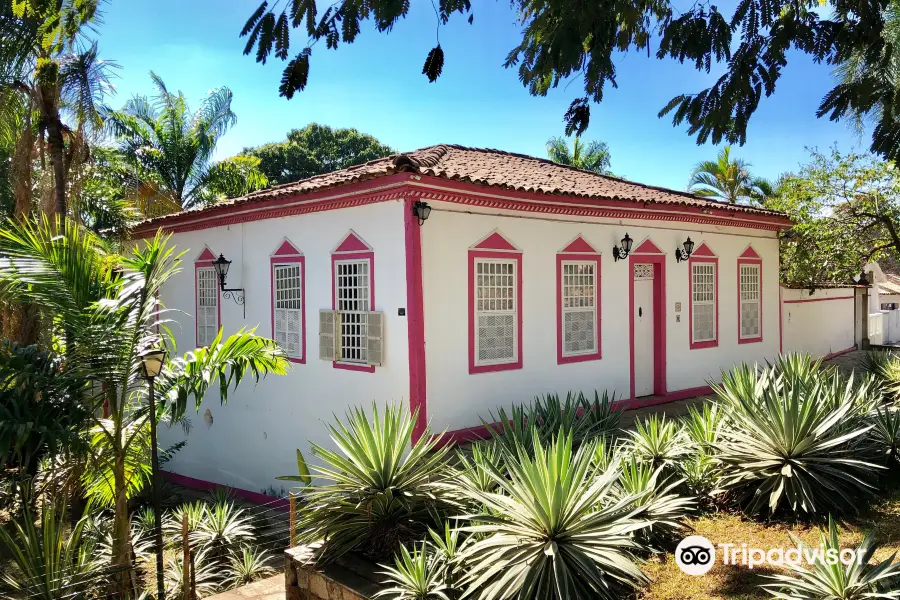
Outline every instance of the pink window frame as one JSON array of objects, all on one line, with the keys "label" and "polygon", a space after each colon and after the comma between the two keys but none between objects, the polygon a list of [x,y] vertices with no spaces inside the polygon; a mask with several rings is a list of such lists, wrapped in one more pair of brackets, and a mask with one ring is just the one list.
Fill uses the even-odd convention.
[{"label": "pink window frame", "polygon": [[[336,251],[331,254],[331,272],[332,310],[337,310],[336,297],[336,263],[344,261],[361,261],[365,260],[369,262],[369,273],[370,311],[375,311],[375,268],[374,251],[370,250],[358,252],[346,252]],[[333,361],[333,368],[338,369],[371,373],[375,373],[375,366],[344,362],[337,361]],[[355,234],[353,237],[362,242]],[[341,335],[339,331],[335,335]]]},{"label": "pink window frame", "polygon": [[[689,321],[689,341],[691,350],[709,348],[718,346],[720,337],[719,320],[719,299],[718,295],[719,285],[719,261],[717,257],[711,256],[691,256],[688,263]],[[714,298],[715,320],[715,339],[707,341],[695,342],[693,338],[693,282],[692,278],[693,270],[693,265],[699,263],[710,263],[714,265]],[[705,247],[704,243],[701,247]]]},{"label": "pink window frame", "polygon": [[[564,364],[598,360],[602,359],[601,326],[602,321],[601,312],[601,268],[600,255],[595,253],[558,253],[556,264],[556,278],[557,282],[556,289],[557,319],[557,364]],[[596,330],[597,348],[595,353],[573,356],[563,356],[564,347],[563,308],[563,264],[568,262],[594,263],[595,279],[594,283],[595,289],[594,296],[596,316]]]},{"label": "pink window frame", "polygon": [[[522,299],[522,254],[518,251],[497,251],[470,249],[468,253],[468,280],[469,304],[468,308],[469,342],[468,346],[469,354],[469,374],[475,374],[521,369],[523,365],[523,353],[522,342],[523,338]],[[476,271],[476,262],[480,259],[511,261],[516,263],[516,317],[517,321],[516,338],[517,356],[515,362],[487,365],[476,365],[476,287],[475,283]]]},{"label": "pink window frame", "polygon": [[[207,247],[194,263],[194,281],[195,303],[195,347],[199,348],[199,322],[198,318],[199,312],[199,298],[198,275],[197,271],[202,268],[214,268],[215,255]],[[217,302],[217,326],[220,332],[222,328],[221,319],[221,286],[218,285],[218,278],[216,278]]]},{"label": "pink window frame", "polygon": [[[759,256],[753,257],[756,253],[750,248],[737,260],[737,335],[739,344],[759,343],[763,341],[763,261]],[[758,265],[759,283],[759,336],[750,338],[741,338],[741,292],[740,269],[743,264],[754,265]]]},{"label": "pink window frame", "polygon": [[306,273],[305,258],[290,242],[284,241],[278,251],[279,252],[287,245],[296,253],[290,254],[277,254],[270,256],[270,305],[271,331],[272,339],[275,340],[275,266],[280,265],[287,265],[293,263],[299,263],[300,267],[301,303],[301,358],[287,356],[290,362],[298,364],[305,364],[307,359],[306,322],[306,301],[305,296],[306,288],[305,279]]}]

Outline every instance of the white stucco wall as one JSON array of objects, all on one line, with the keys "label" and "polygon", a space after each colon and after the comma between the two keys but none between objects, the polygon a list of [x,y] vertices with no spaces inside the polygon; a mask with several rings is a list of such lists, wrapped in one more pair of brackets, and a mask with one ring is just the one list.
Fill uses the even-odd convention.
[{"label": "white stucco wall", "polygon": [[784,288],[782,294],[783,352],[805,352],[817,358],[853,347],[855,342],[856,304],[854,288],[823,289],[817,290],[811,295],[808,290]]},{"label": "white stucco wall", "polygon": [[[277,475],[296,474],[295,447],[309,454],[308,440],[330,446],[324,423],[333,421],[333,412],[341,417],[349,406],[408,400],[409,390],[407,317],[398,316],[398,309],[407,303],[403,206],[399,200],[351,208],[241,224],[176,234],[171,239],[179,251],[186,250],[182,271],[163,288],[162,299],[167,308],[184,312],[170,312],[180,354],[194,346],[194,260],[205,246],[233,261],[226,286],[246,288],[246,320],[241,307],[228,299],[221,299],[221,323],[227,336],[243,327],[259,327],[258,334],[271,338],[270,295],[270,257],[287,237],[305,255],[307,364],[293,364],[289,375],[268,377],[256,386],[250,381],[243,383],[224,408],[220,406],[217,391],[212,391],[197,414],[189,412],[193,425],[187,444],[165,468],[184,475],[257,492],[272,485],[278,490],[282,484],[273,480]],[[332,307],[331,252],[351,229],[375,250],[375,309],[385,313],[385,364],[371,373],[342,370],[318,358],[318,312]],[[162,448],[184,438],[180,429],[162,429],[160,435]],[[209,428],[203,421],[203,411],[209,407],[215,421]]]},{"label": "white stucco wall", "polygon": [[[422,229],[428,417],[434,430],[457,429],[479,425],[479,416],[489,419],[489,411],[548,392],[608,390],[625,399],[630,393],[629,336],[629,261],[614,262],[610,250],[627,232],[634,240],[634,249],[648,236],[666,255],[666,316],[667,390],[671,392],[705,385],[706,380],[737,362],[761,360],[777,355],[779,347],[778,296],[778,246],[774,231],[648,221],[603,221],[583,222],[554,215],[548,221],[533,215],[466,214],[450,203],[432,202],[433,213]],[[496,228],[523,251],[523,312],[523,369],[470,375],[468,371],[468,248]],[[602,360],[558,365],[556,334],[556,253],[579,233],[602,254],[600,295]],[[719,347],[691,350],[689,346],[689,265],[675,262],[674,251],[689,235],[696,244],[706,243],[719,258]],[[763,260],[763,342],[738,345],[737,296],[737,259],[750,243]],[[681,313],[675,313],[675,302],[681,302]]]}]

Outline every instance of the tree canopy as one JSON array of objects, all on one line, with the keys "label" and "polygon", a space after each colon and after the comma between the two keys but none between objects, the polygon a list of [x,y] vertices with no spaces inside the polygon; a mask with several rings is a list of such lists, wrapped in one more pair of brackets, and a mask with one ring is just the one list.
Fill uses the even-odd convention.
[{"label": "tree canopy", "polygon": [[[900,120],[895,116],[900,80],[892,76],[896,38],[885,31],[886,16],[892,9],[892,0],[878,0],[865,4],[833,0],[790,2],[783,0],[740,0],[729,14],[716,5],[700,1],[683,10],[669,0],[601,0],[573,5],[569,0],[511,0],[522,28],[522,40],[509,52],[504,67],[517,68],[520,79],[531,95],[545,95],[552,89],[580,78],[584,89],[565,112],[566,132],[582,134],[589,124],[591,102],[601,102],[606,85],[617,86],[616,54],[632,51],[654,52],[659,59],[670,58],[706,73],[721,65],[721,75],[706,89],[677,94],[658,114],[671,116],[675,125],[684,123],[698,142],[744,144],[748,125],[763,98],[773,95],[788,60],[802,53],[831,68],[843,64],[855,56],[876,67],[854,81],[840,81],[824,97],[816,113],[834,120],[870,112],[876,121],[872,139],[872,151],[889,158],[900,156]],[[352,43],[370,19],[378,32],[390,32],[408,13],[411,3],[392,0],[339,0],[320,12],[314,0],[293,0],[271,3],[264,1],[253,11],[239,35],[247,38],[244,55],[255,51],[256,62],[264,63],[273,55],[286,63],[278,92],[287,99],[308,86],[312,48],[323,38],[327,49],[337,49],[341,43]],[[438,0],[435,10],[438,27],[455,17],[475,18],[471,0]],[[423,74],[434,82],[443,71],[444,53],[439,44],[426,53]],[[303,39],[298,43],[294,28]]]},{"label": "tree canopy", "polygon": [[287,140],[244,149],[242,155],[259,159],[259,169],[267,178],[271,184],[280,184],[293,182],[313,176],[341,169],[393,154],[395,151],[372,136],[353,129],[335,129],[329,126],[312,123],[301,129],[293,129],[287,133]]},{"label": "tree canopy", "polygon": [[566,139],[562,137],[551,138],[547,143],[547,150],[550,160],[556,163],[570,166],[604,175],[610,175],[611,154],[606,143],[599,141],[583,142],[580,137],[576,136],[571,151]]},{"label": "tree canopy", "polygon": [[785,283],[814,287],[821,282],[849,283],[867,262],[884,257],[900,258],[900,174],[894,164],[869,155],[843,154],[834,149],[827,153],[813,151],[809,162],[796,173],[783,176],[778,183],[776,194],[765,201],[765,207],[785,211],[797,224],[784,234],[781,241],[781,280]]},{"label": "tree canopy", "polygon": [[731,146],[725,146],[719,153],[715,161],[702,161],[696,165],[691,174],[688,186],[689,190],[699,196],[733,204],[738,203],[753,203],[758,202],[772,193],[772,186],[767,180],[753,176],[749,170],[751,165],[745,161],[731,157]]}]

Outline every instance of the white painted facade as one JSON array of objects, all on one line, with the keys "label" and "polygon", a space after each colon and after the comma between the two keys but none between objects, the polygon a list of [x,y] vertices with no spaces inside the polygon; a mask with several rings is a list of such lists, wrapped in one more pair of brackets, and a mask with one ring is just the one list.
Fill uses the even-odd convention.
[{"label": "white painted facade", "polygon": [[[194,347],[194,259],[206,248],[233,261],[225,285],[245,288],[246,320],[242,308],[230,299],[220,298],[222,328],[226,337],[244,327],[257,327],[257,334],[271,338],[270,257],[287,238],[305,255],[307,363],[293,365],[287,376],[269,376],[254,387],[253,382],[242,383],[223,408],[219,404],[217,391],[212,389],[199,414],[189,414],[193,427],[187,438],[188,443],[165,468],[190,477],[257,492],[271,486],[281,487],[275,476],[296,474],[295,447],[309,454],[309,440],[330,446],[324,423],[333,422],[333,413],[342,416],[349,405],[369,405],[373,400],[405,402],[409,395],[407,320],[397,315],[397,308],[406,306],[406,288],[402,201],[391,201],[346,209],[245,223],[174,234],[171,241],[183,255],[183,269],[164,288],[161,299],[179,325],[172,325],[180,354]],[[331,253],[351,229],[374,249],[375,271],[375,309],[385,312],[384,365],[371,373],[338,369],[318,357],[318,310],[332,308]],[[162,448],[185,438],[180,428],[160,430]],[[208,427],[203,418],[204,410],[209,409],[214,423]]]},{"label": "white painted facade", "polygon": [[852,348],[856,344],[855,334],[857,315],[856,288],[817,289],[812,295],[805,289],[793,289],[783,288],[782,296],[783,352],[805,352],[815,357],[823,357]]},{"label": "white painted facade", "polygon": [[[457,204],[428,198],[433,213],[420,229],[425,368],[422,398],[432,431],[458,431],[480,425],[497,407],[529,401],[536,395],[552,392],[608,390],[621,400],[631,397],[630,316],[635,309],[628,295],[633,274],[630,260],[614,261],[611,250],[627,232],[634,240],[633,253],[648,239],[664,254],[665,389],[661,398],[700,388],[736,363],[772,359],[780,351],[778,242],[775,230],[669,220],[619,219],[549,215]],[[358,206],[223,225],[219,224],[173,234],[172,243],[185,253],[183,269],[163,290],[162,300],[178,323],[172,327],[181,354],[195,346],[195,296],[194,261],[206,248],[233,261],[226,286],[244,288],[246,308],[220,296],[221,324],[226,336],[244,327],[258,327],[257,334],[272,337],[270,257],[286,239],[303,254],[305,269],[306,360],[283,377],[271,376],[256,385],[244,382],[222,408],[214,391],[195,416],[187,444],[165,468],[181,475],[255,492],[281,487],[275,476],[296,473],[295,447],[309,454],[309,441],[330,446],[325,425],[354,405],[370,406],[372,401],[410,403],[415,369],[411,364],[407,253],[410,198],[365,203]],[[521,251],[522,301],[521,369],[469,373],[469,249],[496,230]],[[374,251],[375,310],[384,312],[384,362],[371,373],[339,369],[319,357],[319,310],[332,308],[332,252],[351,230]],[[601,359],[559,364],[557,344],[557,254],[579,235],[599,253],[599,303]],[[689,235],[697,248],[704,244],[717,258],[717,346],[690,349],[690,264],[676,261],[675,251]],[[750,247],[761,258],[762,341],[738,344],[738,258]],[[163,429],[160,434],[163,448],[184,438],[180,429]],[[647,355],[637,351],[634,371],[654,374]],[[209,408],[212,425],[203,417]]]},{"label": "white painted facade", "polygon": [[[550,220],[534,216],[465,213],[450,204],[434,202],[432,215],[422,229],[423,277],[427,368],[428,414],[433,431],[454,430],[478,425],[498,407],[531,400],[535,395],[552,392],[608,390],[621,399],[630,396],[629,323],[629,260],[615,262],[610,251],[627,232],[634,240],[633,250],[647,237],[666,253],[666,379],[669,392],[701,387],[737,362],[761,360],[776,356],[779,350],[778,295],[778,242],[774,232],[742,228],[695,225],[667,222],[589,222],[561,217]],[[467,249],[495,228],[522,250],[523,288],[522,314],[523,320],[522,369],[474,374],[468,374],[468,312]],[[556,254],[579,234],[601,253],[600,307],[602,359],[557,365],[556,286]],[[674,251],[689,235],[698,247],[705,242],[718,256],[719,346],[692,350],[689,346],[689,273],[687,262],[676,263]],[[763,342],[738,345],[737,259],[750,244],[763,259]],[[681,313],[674,312],[676,302],[681,302]]]}]

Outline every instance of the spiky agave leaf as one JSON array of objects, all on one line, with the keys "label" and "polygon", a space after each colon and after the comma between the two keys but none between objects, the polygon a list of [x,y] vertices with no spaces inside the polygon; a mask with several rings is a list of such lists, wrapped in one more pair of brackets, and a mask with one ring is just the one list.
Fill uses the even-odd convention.
[{"label": "spiky agave leaf", "polygon": [[338,452],[313,444],[313,452],[324,461],[324,465],[313,467],[319,478],[327,482],[323,485],[311,485],[300,492],[307,504],[299,522],[300,543],[325,540],[319,560],[328,562],[356,548],[376,557],[394,553],[403,542],[425,537],[431,511],[445,509],[449,501],[443,484],[449,473],[445,463],[450,447],[438,447],[438,440],[426,432],[411,443],[416,416],[397,405],[389,405],[382,411],[373,403],[371,418],[362,408],[354,407],[346,415],[347,425],[340,421],[328,427]]},{"label": "spiky agave leaf", "polygon": [[865,460],[868,453],[864,443],[872,426],[858,420],[858,408],[867,402],[857,397],[867,391],[850,385],[837,395],[833,395],[836,389],[827,378],[809,378],[801,371],[777,373],[773,367],[759,373],[738,367],[716,389],[730,422],[715,450],[722,467],[721,490],[733,493],[746,512],[756,515],[767,514],[771,516],[781,509],[792,513],[821,514],[855,511],[862,496],[873,493],[872,481],[879,467]]},{"label": "spiky agave leaf", "polygon": [[664,549],[687,527],[685,520],[696,508],[695,498],[678,495],[675,490],[684,482],[680,479],[667,478],[664,473],[664,467],[653,468],[650,463],[642,462],[632,455],[621,463],[621,473],[618,480],[619,494],[623,497],[635,498],[633,506],[641,508],[640,515],[648,521],[648,527],[636,533],[646,545],[654,549]]},{"label": "spiky agave leaf", "polygon": [[268,552],[252,546],[243,546],[229,556],[226,580],[231,588],[246,585],[275,573],[275,569],[271,565],[274,559]]},{"label": "spiky agave leaf", "polygon": [[873,430],[873,440],[877,451],[883,458],[886,466],[890,467],[895,465],[896,461],[900,458],[900,408],[884,407],[876,410],[873,417],[874,426]]},{"label": "spiky agave leaf", "polygon": [[668,419],[664,416],[651,415],[642,420],[636,420],[634,424],[634,430],[628,432],[625,447],[626,452],[636,457],[640,460],[651,463],[654,468],[673,466],[690,452],[690,440],[682,425],[677,421]]},{"label": "spiky agave leaf", "polygon": [[382,565],[384,570],[379,573],[386,577],[384,581],[389,587],[375,594],[374,598],[389,598],[393,600],[451,600],[447,593],[448,589],[443,579],[443,568],[439,559],[424,542],[419,547],[414,546],[411,551],[404,546],[400,547],[399,553],[395,555],[393,567]]},{"label": "spiky agave leaf", "polygon": [[463,581],[467,588],[465,596],[485,600],[514,597],[520,600],[576,598],[618,598],[620,593],[633,589],[648,580],[635,563],[631,553],[639,547],[632,534],[648,525],[647,521],[636,519],[635,497],[616,498],[613,491],[620,472],[617,464],[603,474],[592,463],[594,448],[588,443],[573,453],[570,434],[556,439],[546,446],[536,439],[530,452],[520,449],[516,461],[508,461],[508,474],[495,469],[491,471],[499,487],[499,493],[488,493],[474,489],[464,490],[475,502],[486,507],[484,511],[465,517],[470,523],[461,530],[481,536],[460,554],[460,559],[470,567]]},{"label": "spiky agave leaf", "polygon": [[709,450],[719,439],[721,430],[725,423],[724,415],[718,403],[705,401],[700,409],[695,406],[688,407],[688,415],[683,418],[685,431],[693,443],[702,449]]},{"label": "spiky agave leaf", "polygon": [[900,563],[894,563],[896,553],[879,563],[873,565],[869,563],[877,547],[874,531],[870,531],[855,550],[852,561],[847,564],[839,560],[829,560],[828,556],[839,557],[842,550],[835,521],[829,516],[828,532],[820,531],[820,552],[815,554],[813,549],[808,547],[792,534],[792,540],[804,553],[815,557],[811,566],[788,564],[791,574],[779,574],[767,577],[772,582],[763,586],[773,597],[785,600],[821,600],[826,599],[859,600],[875,598],[890,599],[900,598]]}]

